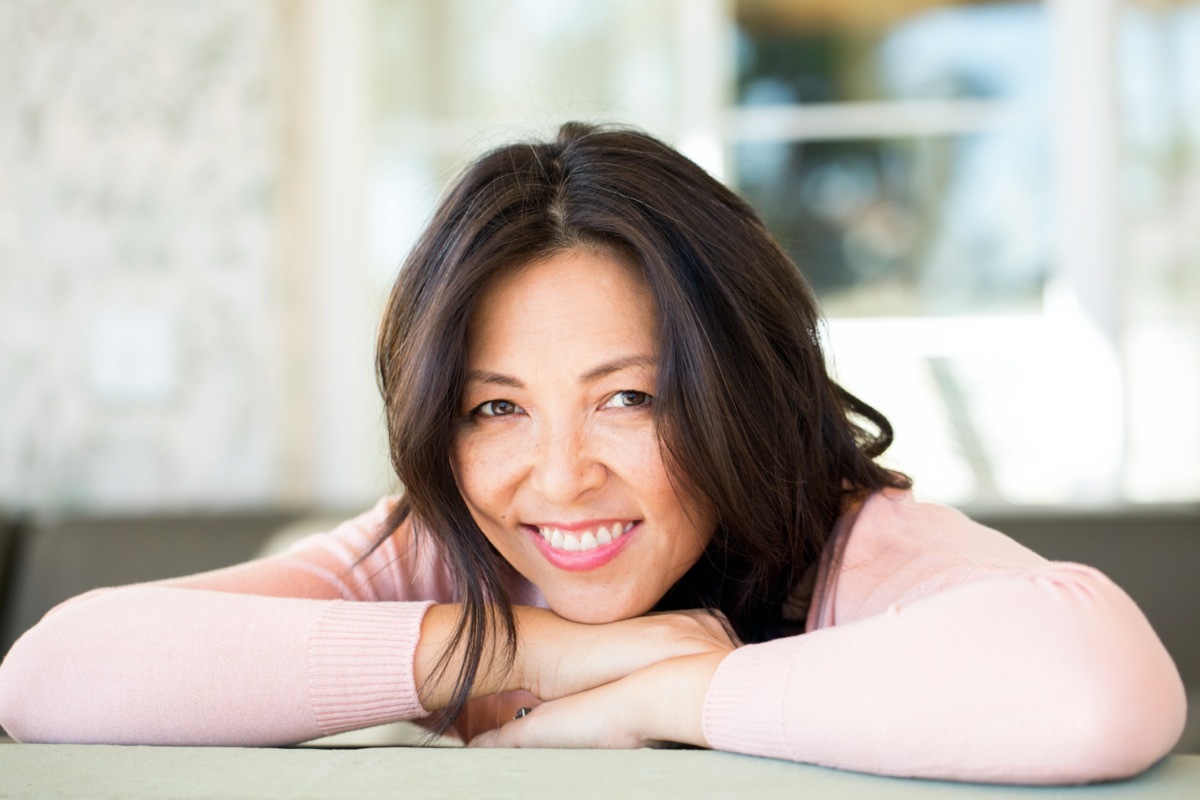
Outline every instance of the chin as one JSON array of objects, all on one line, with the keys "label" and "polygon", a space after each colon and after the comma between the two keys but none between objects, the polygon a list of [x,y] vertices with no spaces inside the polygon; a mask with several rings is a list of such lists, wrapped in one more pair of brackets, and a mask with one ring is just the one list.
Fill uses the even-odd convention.
[{"label": "chin", "polygon": [[605,606],[587,602],[574,602],[556,603],[548,601],[550,609],[559,616],[569,621],[586,624],[605,624],[643,616],[653,608],[653,604],[646,606],[644,604],[626,605],[619,607]]}]

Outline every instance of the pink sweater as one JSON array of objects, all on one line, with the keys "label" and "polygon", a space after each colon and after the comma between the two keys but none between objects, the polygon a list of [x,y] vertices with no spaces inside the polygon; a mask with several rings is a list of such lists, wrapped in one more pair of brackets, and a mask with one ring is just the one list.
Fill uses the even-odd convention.
[{"label": "pink sweater", "polygon": [[[947,508],[915,502],[906,491],[874,495],[839,522],[822,561],[804,635],[738,648],[723,660],[708,690],[703,713],[704,733],[713,748],[893,775],[1040,783],[1089,781],[1134,775],[1168,752],[1183,731],[1185,692],[1171,659],[1135,604],[1105,576],[1086,566],[1046,561],[1013,541]],[[284,554],[189,578],[91,592],[61,604],[17,642],[0,668],[0,724],[20,741],[235,745],[278,745],[390,721],[423,717],[411,670],[422,617],[429,604],[456,600],[447,572],[432,544],[417,550],[398,533],[356,567],[352,563],[375,536],[393,501],[387,500],[336,530],[304,539]],[[516,577],[511,588],[517,603],[542,604],[538,590]]]}]

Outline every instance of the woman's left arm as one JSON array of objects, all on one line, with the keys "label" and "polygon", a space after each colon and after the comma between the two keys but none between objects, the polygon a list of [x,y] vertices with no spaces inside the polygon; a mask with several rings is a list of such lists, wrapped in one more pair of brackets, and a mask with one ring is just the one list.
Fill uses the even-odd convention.
[{"label": "woman's left arm", "polygon": [[1122,778],[1141,772],[1168,752],[1181,734],[1187,706],[1181,679],[1169,655],[1134,602],[1105,576],[1088,566],[1047,562],[1018,575],[973,581],[910,603],[894,602],[882,613],[801,636],[740,649],[723,661],[707,693],[703,724],[710,747],[891,775],[1025,783],[1070,783]]},{"label": "woman's left arm", "polygon": [[539,706],[536,711],[473,742],[485,746],[629,747],[667,740],[879,774],[963,780],[1032,783],[1068,783],[1123,778],[1145,769],[1169,751],[1182,730],[1186,704],[1178,671],[1138,608],[1127,595],[1095,569],[1074,564],[1048,563],[1019,575],[974,581],[908,603],[894,602],[883,613],[796,637],[740,648],[727,655],[708,654],[664,661],[606,686]]}]

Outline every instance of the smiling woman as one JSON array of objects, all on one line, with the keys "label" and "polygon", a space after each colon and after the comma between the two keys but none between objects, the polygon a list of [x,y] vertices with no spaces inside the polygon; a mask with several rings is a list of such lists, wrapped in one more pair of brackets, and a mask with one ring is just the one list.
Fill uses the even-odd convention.
[{"label": "smiling woman", "polygon": [[712,510],[677,492],[659,450],[652,401],[656,390],[657,316],[650,290],[640,270],[605,250],[577,247],[506,274],[488,291],[473,318],[468,339],[469,379],[464,392],[466,419],[455,439],[452,461],[458,485],[476,523],[503,558],[541,591],[556,614],[578,622],[605,623],[648,613],[701,555],[716,525]]},{"label": "smiling woman", "polygon": [[668,146],[637,132],[568,123],[554,141],[517,144],[488,153],[466,171],[442,204],[396,280],[381,326],[377,362],[393,464],[406,491],[331,532],[303,540],[284,555],[157,584],[101,590],[62,604],[17,643],[0,669],[0,723],[19,740],[248,745],[281,744],[393,720],[426,718],[434,730],[454,728],[473,746],[630,747],[669,741],[886,774],[1029,783],[1092,781],[1134,775],[1170,750],[1182,728],[1185,704],[1179,674],[1140,611],[1111,581],[1087,566],[1052,563],[950,509],[915,502],[908,479],[875,463],[892,439],[887,418],[840,387],[827,372],[818,334],[819,315],[806,282],[746,203]]}]

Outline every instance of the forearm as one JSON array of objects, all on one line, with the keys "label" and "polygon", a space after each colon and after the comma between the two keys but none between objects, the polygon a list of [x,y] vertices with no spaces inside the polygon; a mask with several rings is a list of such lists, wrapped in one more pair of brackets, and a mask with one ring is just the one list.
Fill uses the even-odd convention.
[{"label": "forearm", "polygon": [[[720,621],[705,611],[656,614],[605,624],[584,624],[564,619],[548,609],[518,606],[513,609],[518,632],[511,667],[500,640],[485,642],[471,696],[476,697],[504,691],[524,690],[543,700],[553,700],[615,682],[657,663],[687,655],[726,652],[733,647]],[[465,656],[461,647],[449,653],[448,649],[459,621],[460,605],[434,605],[425,616],[415,657],[414,671],[422,704],[429,712],[447,706]]]},{"label": "forearm", "polygon": [[[414,654],[413,672],[421,705],[431,713],[449,705],[466,656],[464,642],[451,649],[463,607],[457,604],[431,605],[421,623],[420,638]],[[478,663],[476,677],[469,694],[472,698],[526,688],[519,669],[506,657],[504,641],[490,639],[484,643],[484,650]],[[515,608],[518,619],[533,616],[533,609]]]},{"label": "forearm", "polygon": [[714,674],[727,653],[715,652],[681,657],[660,662],[637,672],[625,679],[635,685],[636,701],[628,707],[638,717],[635,726],[644,742],[660,741],[709,747],[703,728],[703,715],[705,700]]},{"label": "forearm", "polygon": [[254,596],[161,587],[127,587],[82,598],[49,615],[13,647],[0,670],[0,722],[19,741],[148,744],[270,745],[292,743],[344,730],[423,714],[410,670],[424,603],[363,603]]},{"label": "forearm", "polygon": [[714,678],[705,709],[705,732],[713,747],[868,772],[908,776],[1037,783],[1076,782],[1122,777],[1139,772],[1171,748],[1182,724],[1184,703],[1178,674],[1148,624],[1128,597],[1097,572],[1073,565],[1053,565],[1023,576],[972,583],[851,624],[738,650],[724,663]]}]

